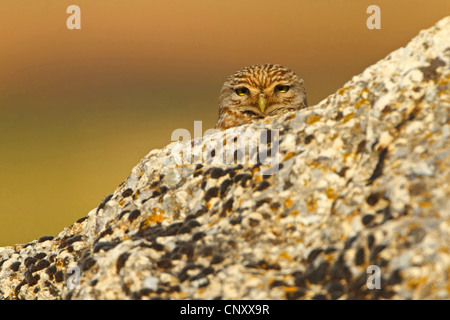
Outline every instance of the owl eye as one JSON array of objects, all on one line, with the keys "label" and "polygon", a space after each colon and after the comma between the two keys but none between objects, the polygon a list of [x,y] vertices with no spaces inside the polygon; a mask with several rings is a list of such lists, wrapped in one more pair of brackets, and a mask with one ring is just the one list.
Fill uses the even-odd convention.
[{"label": "owl eye", "polygon": [[275,87],[275,91],[278,92],[283,93],[287,92],[290,88],[290,86],[286,85],[279,85]]},{"label": "owl eye", "polygon": [[236,94],[240,96],[243,96],[248,94],[249,93],[249,89],[245,87],[243,87],[235,89]]}]

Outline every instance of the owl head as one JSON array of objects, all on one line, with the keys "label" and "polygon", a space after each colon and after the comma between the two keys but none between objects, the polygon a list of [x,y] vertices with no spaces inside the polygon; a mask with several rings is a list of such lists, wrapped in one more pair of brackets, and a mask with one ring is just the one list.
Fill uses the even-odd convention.
[{"label": "owl head", "polygon": [[289,69],[275,64],[257,64],[243,69],[230,76],[225,82],[220,93],[219,106],[219,119],[216,125],[216,129],[224,129],[246,123],[265,118],[265,117],[277,115],[307,107],[306,93],[302,79]]}]

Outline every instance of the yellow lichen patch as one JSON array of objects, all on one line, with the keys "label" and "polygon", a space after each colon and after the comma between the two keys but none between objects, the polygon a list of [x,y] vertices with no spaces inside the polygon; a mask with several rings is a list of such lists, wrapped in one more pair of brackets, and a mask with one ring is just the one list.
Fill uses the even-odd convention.
[{"label": "yellow lichen patch", "polygon": [[370,91],[366,88],[365,87],[362,91],[361,89],[359,96],[364,99],[367,99],[368,97],[368,95]]},{"label": "yellow lichen patch", "polygon": [[353,116],[355,116],[353,112],[351,113],[350,113],[345,116],[344,115],[343,121],[344,119],[344,123],[347,122],[353,118],[355,117]]},{"label": "yellow lichen patch", "polygon": [[432,206],[432,202],[431,202],[425,201],[427,202],[423,202],[419,203],[419,205],[421,208],[425,208],[430,207]]},{"label": "yellow lichen patch", "polygon": [[291,256],[284,251],[279,255],[280,260],[281,259],[284,259],[290,261],[294,260],[293,259],[292,256]]},{"label": "yellow lichen patch", "polygon": [[297,291],[298,289],[298,287],[294,286],[284,286],[284,291],[287,293],[292,293]]},{"label": "yellow lichen patch", "polygon": [[293,210],[290,214],[294,216],[298,215],[299,213],[299,211],[297,210]]},{"label": "yellow lichen patch", "polygon": [[284,158],[283,161],[285,161],[291,158],[295,153],[293,152],[288,152]]},{"label": "yellow lichen patch", "polygon": [[317,205],[317,201],[314,199],[308,199],[310,200],[306,200],[305,203],[307,207],[308,211],[314,211],[316,209]]},{"label": "yellow lichen patch", "polygon": [[296,115],[297,114],[293,113],[291,114],[285,118],[287,119],[285,120],[289,120],[292,119],[296,117]]},{"label": "yellow lichen patch", "polygon": [[139,190],[136,190],[136,191],[133,196],[133,199],[136,200],[140,193]]},{"label": "yellow lichen patch", "polygon": [[120,206],[124,206],[125,202],[124,200],[120,201],[119,204]]},{"label": "yellow lichen patch", "polygon": [[[347,162],[347,158],[354,153],[346,153],[344,154],[343,155],[343,160],[345,164]],[[355,158],[355,155],[354,156]]]},{"label": "yellow lichen patch", "polygon": [[291,207],[293,205],[293,201],[289,198],[284,200],[285,206],[287,208]]},{"label": "yellow lichen patch", "polygon": [[154,223],[158,223],[162,222],[163,218],[163,215],[161,214],[152,214],[146,219],[142,225],[142,228],[144,228]]},{"label": "yellow lichen patch", "polygon": [[347,90],[348,92],[348,90],[353,88],[353,86],[351,86],[342,88],[338,91],[338,95],[343,95]]},{"label": "yellow lichen patch", "polygon": [[355,108],[358,109],[363,105],[368,104],[370,104],[370,101],[366,99],[361,99],[357,101],[355,105]]},{"label": "yellow lichen patch", "polygon": [[333,200],[339,197],[338,196],[337,194],[336,194],[334,189],[333,188],[329,188],[326,190],[326,194],[328,198]]},{"label": "yellow lichen patch", "polygon": [[314,124],[314,123],[319,121],[321,118],[321,116],[314,115],[316,116],[309,116],[308,119],[308,125],[310,125]]},{"label": "yellow lichen patch", "polygon": [[408,281],[407,286],[411,289],[416,289],[417,287],[426,283],[426,279],[425,277],[422,277],[418,278],[412,279]]}]

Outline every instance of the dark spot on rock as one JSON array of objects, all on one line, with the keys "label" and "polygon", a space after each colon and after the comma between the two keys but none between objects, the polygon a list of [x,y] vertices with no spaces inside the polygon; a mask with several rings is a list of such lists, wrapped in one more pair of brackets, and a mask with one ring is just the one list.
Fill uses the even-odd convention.
[{"label": "dark spot on rock", "polygon": [[28,243],[22,246],[22,248],[28,248],[26,247],[36,244],[33,242],[29,242],[31,243]]},{"label": "dark spot on rock", "polygon": [[352,236],[352,237],[346,239],[344,245],[344,249],[348,249],[352,246],[353,242],[358,238],[356,236]]},{"label": "dark spot on rock", "polygon": [[330,279],[333,280],[340,280],[344,279],[349,283],[352,276],[352,274],[349,268],[345,263],[344,254],[340,254],[338,258],[334,263],[330,270],[329,275]]},{"label": "dark spot on rock", "polygon": [[15,262],[10,265],[10,269],[15,272],[17,272],[18,271],[21,264],[21,262],[19,261],[17,261]]},{"label": "dark spot on rock", "polygon": [[205,180],[203,180],[201,185],[201,189],[205,189],[207,181]]},{"label": "dark spot on rock", "polygon": [[55,238],[52,236],[43,236],[39,238],[37,242],[40,243],[50,240],[52,240]]},{"label": "dark spot on rock", "polygon": [[70,237],[62,241],[59,247],[59,249],[65,248],[66,247],[76,242],[81,241],[83,236],[81,235],[76,235],[71,237]]},{"label": "dark spot on rock", "polygon": [[34,265],[37,261],[38,260],[33,257],[27,257],[24,262],[24,264],[27,269]]},{"label": "dark spot on rock", "polygon": [[385,246],[387,245],[376,245],[371,251],[370,253],[369,260],[370,263],[374,263],[376,259],[378,254],[387,247]]},{"label": "dark spot on rock", "polygon": [[410,186],[409,189],[409,193],[414,196],[417,196],[423,194],[426,190],[426,185],[423,181],[416,183]]},{"label": "dark spot on rock", "polygon": [[123,199],[124,198],[132,196],[133,192],[134,191],[130,188],[126,189],[122,194]]},{"label": "dark spot on rock", "polygon": [[50,262],[44,259],[45,260],[41,260],[35,264],[35,265],[30,268],[30,271],[33,272],[39,271],[50,266]]},{"label": "dark spot on rock", "polygon": [[366,140],[364,139],[358,144],[356,152],[357,154],[361,153],[365,151],[366,144]]},{"label": "dark spot on rock", "polygon": [[96,264],[96,260],[94,258],[90,257],[83,261],[83,262],[81,267],[82,271],[86,271],[90,269]]},{"label": "dark spot on rock", "polygon": [[307,263],[312,263],[319,254],[323,252],[323,250],[321,249],[313,249],[309,254],[307,258]]},{"label": "dark spot on rock", "polygon": [[158,261],[157,264],[158,267],[164,269],[169,269],[173,267],[173,265],[170,259],[162,259]]},{"label": "dark spot on rock", "polygon": [[219,188],[217,187],[213,187],[211,188],[206,192],[205,197],[205,201],[209,201],[210,199],[218,196],[219,192]]},{"label": "dark spot on rock", "polygon": [[192,241],[197,241],[204,238],[206,235],[205,233],[200,231],[200,232],[195,233],[192,237]]},{"label": "dark spot on rock", "polygon": [[126,252],[123,252],[118,258],[116,262],[116,272],[119,273],[120,271],[124,266],[130,254]]},{"label": "dark spot on rock", "polygon": [[248,181],[252,179],[252,176],[248,174],[245,174],[241,179],[241,185],[244,189],[245,188],[247,184],[247,180]]},{"label": "dark spot on rock", "polygon": [[392,112],[392,107],[390,105],[386,105],[381,112],[382,114],[386,114]]},{"label": "dark spot on rock", "polygon": [[377,164],[371,176],[368,180],[368,181],[367,185],[371,185],[376,179],[382,175],[384,166],[384,161],[386,157],[388,149],[387,148],[383,148],[383,149],[380,153]]},{"label": "dark spot on rock", "polygon": [[313,300],[327,300],[327,296],[324,294],[317,294],[313,296],[312,299]]},{"label": "dark spot on rock", "polygon": [[183,223],[181,222],[175,222],[177,223],[173,223],[166,228],[165,236],[172,236],[178,233],[178,230],[182,227]]},{"label": "dark spot on rock", "polygon": [[335,121],[338,121],[342,119],[343,118],[343,114],[340,110],[337,114],[336,118],[335,116]]},{"label": "dark spot on rock", "polygon": [[46,257],[47,255],[46,253],[42,252],[41,253],[37,253],[34,257],[35,259],[40,260]]},{"label": "dark spot on rock", "polygon": [[307,135],[304,139],[304,144],[307,145],[314,139],[314,135],[310,134],[311,135]]},{"label": "dark spot on rock", "polygon": [[33,276],[31,271],[27,270],[26,270],[24,274],[25,279],[24,279],[26,282],[30,287],[36,285],[40,278],[41,277],[37,274]]},{"label": "dark spot on rock", "polygon": [[203,168],[203,164],[197,164],[195,168],[196,171],[202,168]]},{"label": "dark spot on rock", "polygon": [[38,286],[33,290],[33,294],[34,292],[35,294],[39,292],[40,291],[40,287]]},{"label": "dark spot on rock", "polygon": [[229,223],[232,225],[236,225],[241,223],[242,222],[242,218],[240,215],[239,217],[232,219],[230,219]]},{"label": "dark spot on rock", "polygon": [[224,212],[228,212],[231,211],[233,206],[234,200],[235,199],[231,198],[227,200],[222,207],[222,209]]},{"label": "dark spot on rock", "polygon": [[57,271],[57,269],[56,264],[54,264],[50,266],[45,270],[45,273],[49,275],[49,276],[54,275]]},{"label": "dark spot on rock", "polygon": [[259,184],[255,190],[256,191],[262,191],[266,189],[270,186],[270,183],[264,180],[265,181],[263,181]]},{"label": "dark spot on rock", "polygon": [[208,212],[208,209],[204,206],[202,206],[202,208],[198,210],[195,214],[196,217],[199,217],[203,215]]},{"label": "dark spot on rock", "polygon": [[298,299],[302,297],[306,294],[306,290],[304,289],[299,289],[293,292],[286,292],[286,299],[289,300],[294,300]]},{"label": "dark spot on rock", "polygon": [[446,64],[445,62],[438,57],[436,57],[430,61],[428,66],[419,68],[419,69],[423,74],[423,81],[425,82],[431,80],[436,80],[438,75],[437,69],[441,66],[445,66]]},{"label": "dark spot on rock", "polygon": [[379,201],[381,194],[380,192],[378,192],[370,194],[366,201],[370,206],[373,206]]},{"label": "dark spot on rock", "polygon": [[100,251],[101,250],[105,251],[105,252],[113,248],[118,244],[113,242],[107,241],[103,241],[105,242],[98,242],[93,248],[93,253],[96,253]]},{"label": "dark spot on rock", "polygon": [[328,286],[327,290],[330,295],[332,300],[335,300],[342,296],[344,294],[345,290],[344,286],[339,282],[335,281]]},{"label": "dark spot on rock", "polygon": [[119,215],[119,220],[123,218],[122,217],[126,214],[130,212],[130,210],[126,210],[122,211]]},{"label": "dark spot on rock", "polygon": [[412,240],[413,243],[416,244],[420,243],[424,238],[426,236],[426,232],[423,228],[419,227],[415,227],[409,231],[408,235]]},{"label": "dark spot on rock", "polygon": [[140,216],[141,212],[140,211],[136,209],[137,210],[133,210],[128,216],[128,219],[130,223],[131,223]]},{"label": "dark spot on rock", "polygon": [[375,242],[375,237],[371,234],[367,236],[367,240],[369,249],[371,249],[373,246]]},{"label": "dark spot on rock", "polygon": [[201,249],[200,254],[202,256],[211,256],[213,254],[214,250],[215,249],[211,246],[206,246]]},{"label": "dark spot on rock", "polygon": [[55,275],[55,280],[56,282],[60,282],[64,281],[64,274],[62,270],[60,270],[56,272]]},{"label": "dark spot on rock", "polygon": [[26,280],[24,280],[18,284],[15,288],[14,290],[16,297],[19,294],[21,287],[25,285],[26,284],[27,284]]},{"label": "dark spot on rock", "polygon": [[270,284],[270,288],[273,288],[281,286],[285,286],[287,284],[284,281],[276,279],[277,280],[275,280],[271,283]]},{"label": "dark spot on rock", "polygon": [[399,269],[397,269],[393,271],[393,272],[390,276],[387,282],[388,285],[393,285],[400,284],[402,281],[403,280]]},{"label": "dark spot on rock", "polygon": [[[107,195],[98,207],[96,211],[97,215],[98,213],[102,208],[103,210],[106,204],[113,196],[113,194],[108,194],[110,195]],[[80,223],[79,221],[76,222]]]},{"label": "dark spot on rock", "polygon": [[313,269],[306,273],[306,277],[310,283],[315,284],[317,284],[321,282],[324,278],[329,268],[329,263],[325,261],[321,263],[320,263],[318,267],[314,269]]},{"label": "dark spot on rock", "polygon": [[113,230],[112,230],[111,226],[108,226],[105,230],[100,233],[100,234],[96,239],[94,243],[98,242],[98,240],[106,236],[106,235],[110,235],[113,234]]},{"label": "dark spot on rock", "polygon": [[295,286],[303,288],[307,287],[306,286],[306,277],[303,272],[296,272],[293,274],[294,278],[294,282]]},{"label": "dark spot on rock", "polygon": [[371,214],[367,214],[362,217],[362,224],[365,226],[369,225],[374,219],[375,216]]},{"label": "dark spot on rock", "polygon": [[217,179],[221,177],[226,174],[224,170],[221,168],[215,167],[217,168],[213,168],[210,173],[210,177],[213,179]]},{"label": "dark spot on rock", "polygon": [[231,179],[227,179],[225,180],[221,183],[220,190],[220,197],[223,198],[227,191],[229,187],[232,183],[232,181]]},{"label": "dark spot on rock", "polygon": [[220,263],[225,259],[222,255],[216,254],[212,257],[211,261],[211,265]]},{"label": "dark spot on rock", "polygon": [[270,205],[270,206],[272,210],[276,210],[280,208],[281,206],[281,204],[277,202],[275,202]]},{"label": "dark spot on rock", "polygon": [[155,242],[152,243],[151,248],[152,248],[157,251],[163,251],[165,247],[163,247],[165,246],[161,244],[155,241]]},{"label": "dark spot on rock", "polygon": [[271,201],[271,199],[269,198],[263,198],[265,199],[258,200],[255,205],[255,209],[259,208],[261,206],[266,203],[270,203]]},{"label": "dark spot on rock", "polygon": [[365,259],[365,253],[364,248],[360,248],[356,251],[355,258],[355,265],[362,265],[364,263]]},{"label": "dark spot on rock", "polygon": [[67,248],[67,251],[71,253],[74,251],[74,247],[71,245],[70,244]]}]

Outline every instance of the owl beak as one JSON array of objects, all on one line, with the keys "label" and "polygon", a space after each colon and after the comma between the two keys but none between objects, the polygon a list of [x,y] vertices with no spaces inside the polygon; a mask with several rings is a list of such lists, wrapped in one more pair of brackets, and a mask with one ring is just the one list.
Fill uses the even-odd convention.
[{"label": "owl beak", "polygon": [[264,114],[265,107],[266,108],[268,101],[264,96],[260,96],[258,100],[258,103],[259,107]]}]

